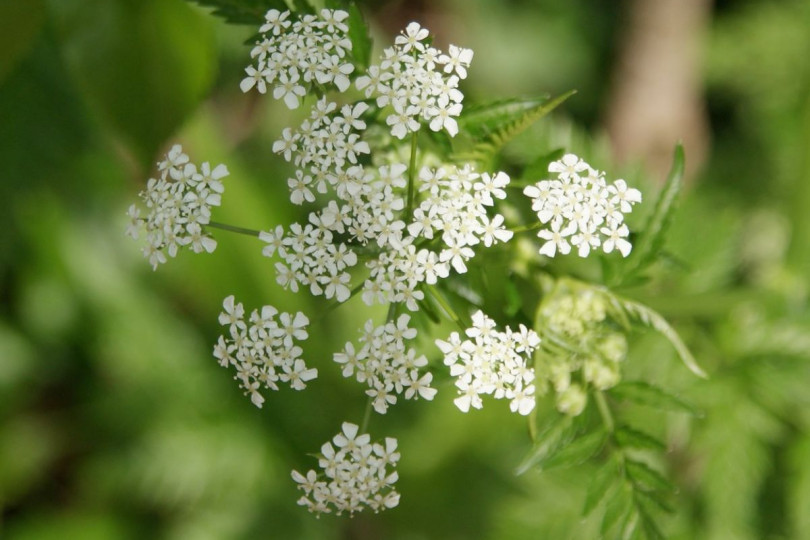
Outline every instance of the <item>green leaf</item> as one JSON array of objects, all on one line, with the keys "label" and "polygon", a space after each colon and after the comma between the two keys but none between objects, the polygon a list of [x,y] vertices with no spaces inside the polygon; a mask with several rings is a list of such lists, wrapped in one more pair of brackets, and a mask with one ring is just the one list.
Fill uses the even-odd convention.
[{"label": "green leaf", "polygon": [[520,475],[524,473],[531,468],[556,454],[560,449],[568,444],[574,436],[573,429],[573,418],[567,415],[554,415],[552,422],[548,425],[544,431],[539,434],[533,448],[516,469],[515,474]]},{"label": "green leaf", "polygon": [[107,0],[61,0],[50,5],[69,72],[91,111],[126,144],[144,167],[151,167],[158,151],[205,97],[213,81],[216,67],[216,56],[214,36],[210,20],[182,0],[147,0],[123,2],[111,2]]},{"label": "green leaf", "polygon": [[643,507],[648,514],[652,516],[654,510],[658,511],[662,511],[666,513],[673,513],[674,509],[670,505],[663,497],[670,492],[635,490],[635,499],[637,506]]},{"label": "green leaf", "polygon": [[607,495],[611,490],[618,477],[618,470],[614,461],[610,460],[601,466],[589,483],[583,508],[583,516],[590,514],[596,507]]},{"label": "green leaf", "polygon": [[630,513],[631,507],[631,493],[629,489],[626,485],[622,484],[621,489],[617,490],[613,497],[608,498],[600,529],[602,536],[604,536],[619,522]]},{"label": "green leaf", "polygon": [[676,489],[662,474],[648,466],[646,463],[628,458],[625,458],[625,468],[628,476],[633,482],[635,486],[644,490],[673,491]]},{"label": "green leaf", "polygon": [[358,7],[355,2],[351,2],[348,8],[349,15],[347,22],[349,27],[348,36],[352,44],[352,54],[358,66],[364,70],[369,67],[373,44],[370,35],[368,27],[361,11]]},{"label": "green leaf", "polygon": [[664,317],[652,309],[638,302],[620,297],[605,288],[599,290],[607,299],[611,308],[611,314],[617,318],[624,317],[625,314],[646,326],[651,327],[667,338],[676,350],[681,360],[690,371],[701,378],[708,378],[678,334],[669,324]]},{"label": "green leaf", "polygon": [[623,382],[608,391],[615,398],[621,400],[627,400],[640,404],[663,410],[681,412],[685,412],[694,416],[702,417],[702,412],[692,405],[658,387],[648,383],[640,381]]},{"label": "green leaf", "polygon": [[[284,0],[188,0],[207,8],[213,8],[213,14],[224,19],[228,23],[250,25],[260,27],[265,21],[265,14],[271,9],[276,9],[280,11],[287,11],[289,8]],[[299,1],[296,0],[295,5],[297,10],[299,10]]]},{"label": "green leaf", "polygon": [[675,207],[676,199],[682,188],[685,163],[685,156],[683,146],[679,143],[675,148],[672,167],[665,184],[660,194],[653,210],[627,262],[626,276],[631,276],[646,268],[656,259],[663,246],[666,232],[669,226]]},{"label": "green leaf", "polygon": [[604,430],[600,429],[579,437],[563,447],[556,453],[539,462],[538,465],[541,469],[550,469],[556,467],[568,467],[581,464],[597,454],[604,446],[608,436]]},{"label": "green leaf", "polygon": [[546,96],[537,98],[504,100],[485,105],[471,107],[464,112],[459,120],[459,131],[472,137],[473,146],[471,150],[457,152],[453,159],[476,161],[483,164],[489,164],[497,153],[510,141],[553,110],[576,92],[573,90],[551,99]]},{"label": "green leaf", "polygon": [[666,450],[666,445],[658,439],[648,434],[625,425],[618,427],[614,434],[615,439],[618,445],[624,448],[631,448],[651,450],[662,451]]}]

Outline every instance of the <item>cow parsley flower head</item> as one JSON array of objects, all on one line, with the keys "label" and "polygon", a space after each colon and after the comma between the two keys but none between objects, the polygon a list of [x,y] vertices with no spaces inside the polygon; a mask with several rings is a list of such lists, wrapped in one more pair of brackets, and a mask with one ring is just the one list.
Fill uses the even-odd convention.
[{"label": "cow parsley flower head", "polygon": [[372,398],[373,409],[381,414],[385,414],[389,406],[395,404],[398,396],[404,395],[405,399],[423,399],[432,400],[437,391],[429,385],[432,381],[432,374],[422,370],[428,363],[424,355],[417,355],[414,349],[406,347],[406,342],[415,339],[417,330],[409,327],[410,316],[404,313],[395,321],[390,321],[381,326],[375,326],[373,320],[368,320],[364,326],[358,348],[351,342],[346,343],[343,351],[334,355],[334,361],[343,366],[343,377],[355,377],[358,382],[366,384],[369,388],[365,393]]},{"label": "cow parsley flower head", "polygon": [[266,23],[260,27],[263,37],[250,52],[256,63],[246,68],[247,76],[239,83],[242,91],[247,92],[254,88],[264,95],[271,87],[273,97],[284,102],[290,110],[297,108],[310,87],[317,85],[332,85],[342,92],[350,86],[349,76],[355,68],[345,54],[353,48],[348,35],[348,26],[345,22],[349,15],[346,11],[323,9],[318,15],[306,14],[292,21],[291,12],[272,9],[265,15]]},{"label": "cow parsley flower head", "polygon": [[333,437],[332,441],[322,444],[319,460],[320,471],[310,470],[303,474],[293,469],[291,476],[305,494],[297,501],[299,505],[307,507],[309,511],[318,514],[335,512],[338,516],[347,511],[350,515],[370,507],[375,513],[398,505],[400,494],[393,489],[399,475],[394,469],[400,458],[396,439],[388,437],[381,441],[372,443],[368,434],[359,434],[359,426],[344,421],[342,431]]},{"label": "cow parsley flower head", "polygon": [[473,56],[473,51],[451,45],[449,56],[428,44],[429,31],[412,21],[395,41],[394,46],[385,49],[380,63],[371,66],[365,74],[356,79],[356,87],[365,92],[366,98],[374,97],[379,107],[391,106],[392,111],[385,120],[393,136],[403,140],[410,133],[418,131],[421,122],[426,122],[432,131],[444,130],[452,137],[458,133],[457,119],[462,109],[463,94],[458,90],[459,80],[465,78]]},{"label": "cow parsley flower head", "polygon": [[265,398],[258,392],[261,387],[278,391],[277,381],[288,384],[295,390],[304,390],[307,382],[317,377],[317,369],[308,367],[300,357],[303,351],[296,343],[308,339],[307,326],[310,320],[302,313],[280,313],[272,306],[264,306],[260,310],[254,310],[246,322],[244,308],[241,303],[235,303],[235,298],[232,294],[223,301],[224,311],[219,314],[219,323],[228,328],[227,336],[220,336],[214,348],[214,355],[222,367],[234,367],[236,371],[235,378],[256,407],[262,407]]},{"label": "cow parsley flower head", "polygon": [[611,184],[606,183],[604,172],[596,170],[574,154],[567,154],[560,160],[552,162],[549,166],[549,172],[556,173],[557,178],[542,180],[524,189],[524,194],[532,199],[532,208],[537,214],[539,220],[549,227],[538,231],[538,237],[545,241],[538,252],[552,258],[558,253],[565,255],[575,248],[580,257],[587,257],[592,251],[601,249],[605,254],[617,250],[625,257],[629,255],[633,245],[628,241],[629,230],[624,222],[624,215],[632,211],[632,206],[642,200],[641,192],[634,188],[629,188],[624,180],[619,179]]},{"label": "cow parsley flower head", "polygon": [[507,327],[503,333],[495,329],[495,322],[479,310],[473,316],[473,326],[464,332],[469,339],[462,339],[458,332],[453,332],[446,341],[436,339],[436,344],[445,356],[444,363],[450,367],[450,374],[455,377],[460,396],[453,401],[461,411],[468,412],[471,407],[480,409],[484,405],[481,396],[489,394],[498,399],[510,399],[510,409],[522,415],[528,415],[535,407],[535,374],[529,362],[534,351],[540,345],[540,337],[534,332],[521,324],[517,332]]},{"label": "cow parsley flower head", "polygon": [[167,261],[167,255],[174,258],[182,247],[186,247],[196,253],[213,252],[218,243],[204,230],[204,226],[210,222],[211,208],[220,205],[224,187],[221,181],[228,173],[226,166],[222,164],[212,168],[207,161],[199,167],[189,161],[189,157],[183,153],[181,145],[175,144],[164,159],[158,163],[159,178],[149,179],[146,189],[139,194],[149,213],[143,218],[140,210],[135,204],[129,207],[130,224],[127,233],[137,240],[144,229],[147,243],[142,252],[154,269]]}]

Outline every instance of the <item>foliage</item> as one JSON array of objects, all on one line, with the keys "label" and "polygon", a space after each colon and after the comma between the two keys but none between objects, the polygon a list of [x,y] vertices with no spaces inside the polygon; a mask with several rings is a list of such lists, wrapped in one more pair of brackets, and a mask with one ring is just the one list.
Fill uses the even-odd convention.
[{"label": "foliage", "polygon": [[[430,340],[423,340],[438,393],[434,402],[401,403],[371,422],[373,432],[398,437],[400,507],[380,514],[315,520],[294,504],[297,492],[288,472],[313,467],[310,456],[350,413],[359,421],[366,404],[354,381],[343,379],[329,358],[362,325],[366,312],[360,301],[312,323],[308,354],[320,371],[308,390],[269,395],[263,410],[255,409],[209,356],[222,299],[232,294],[254,307],[271,301],[282,311],[316,313],[324,305],[276,286],[271,262],[256,252],[256,239],[216,231],[217,252],[202,257],[184,253],[154,274],[122,236],[123,210],[142,188],[161,149],[180,139],[190,154],[229,165],[224,202],[215,219],[263,229],[305,218],[284,202],[290,166],[269,151],[284,125],[296,125],[301,116],[233,94],[249,50],[227,51],[246,37],[205,13],[255,32],[267,9],[283,2],[224,0],[149,2],[34,2],[28,11],[0,5],[0,23],[13,46],[0,48],[0,154],[5,165],[1,192],[12,204],[1,220],[0,403],[0,486],[3,508],[0,536],[12,538],[84,537],[251,538],[272,535],[287,538],[565,538],[804,538],[810,536],[810,443],[806,226],[807,71],[800,59],[808,39],[807,2],[718,4],[708,52],[708,106],[717,129],[711,161],[700,177],[684,184],[682,148],[665,183],[609,161],[588,116],[607,86],[596,82],[605,60],[606,25],[593,21],[598,3],[510,5],[480,0],[487,26],[471,11],[463,16],[476,57],[465,92],[469,96],[459,120],[459,137],[420,134],[418,144],[430,153],[502,168],[520,189],[547,175],[548,165],[573,150],[643,189],[644,201],[629,219],[634,247],[631,256],[540,258],[531,231],[470,260],[468,272],[429,289],[413,322],[422,335],[446,336],[478,310],[489,313],[501,328],[533,327],[548,346],[535,352],[536,366],[563,350],[575,356],[621,334],[628,345],[619,383],[602,391],[588,383],[585,407],[577,416],[558,413],[555,388],[540,397],[528,423],[499,402],[464,416],[452,405],[454,386]],[[472,38],[508,24],[503,43],[531,39],[540,23],[561,47],[552,54],[510,46],[501,67],[525,66],[499,79],[476,74],[490,51]],[[604,300],[605,315],[576,334],[556,331],[544,309],[581,294]],[[383,16],[344,2],[326,2],[327,7],[348,6],[355,69],[374,63],[368,26]],[[560,98],[487,100],[495,87],[511,79],[509,89],[547,89]],[[529,71],[550,74],[581,92],[568,98],[565,86],[528,84]],[[527,201],[502,208],[508,222],[527,222],[534,217]],[[308,12],[320,3],[293,2],[297,12]],[[509,190],[507,201],[520,201],[520,190]],[[385,118],[372,107],[368,121]]]}]

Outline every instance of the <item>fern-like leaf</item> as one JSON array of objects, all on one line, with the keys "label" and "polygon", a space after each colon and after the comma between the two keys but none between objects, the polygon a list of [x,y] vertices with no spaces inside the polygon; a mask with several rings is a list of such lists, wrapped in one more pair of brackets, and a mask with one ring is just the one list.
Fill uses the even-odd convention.
[{"label": "fern-like leaf", "polygon": [[459,120],[460,131],[472,137],[473,145],[471,150],[458,152],[453,157],[458,160],[475,161],[485,166],[489,165],[500,150],[510,141],[553,110],[577,92],[573,90],[551,99],[546,96],[537,98],[504,100],[468,109]]},{"label": "fern-like leaf", "polygon": [[612,314],[621,319],[622,313],[646,326],[653,328],[669,340],[675,349],[685,366],[696,375],[702,378],[708,378],[678,334],[669,324],[664,317],[652,309],[640,303],[620,297],[605,289],[601,289],[612,308]]},{"label": "fern-like leaf", "polygon": [[675,149],[672,166],[665,184],[657,200],[654,208],[639,238],[636,242],[632,253],[627,260],[628,267],[624,274],[626,281],[634,278],[654,261],[663,247],[665,235],[671,221],[675,206],[676,199],[682,188],[685,165],[685,153],[682,145],[678,144]]},{"label": "fern-like leaf", "polygon": [[284,0],[188,0],[207,8],[213,8],[213,14],[222,18],[228,23],[249,25],[258,27],[265,22],[265,15],[269,9],[277,9],[282,12],[289,9]]}]

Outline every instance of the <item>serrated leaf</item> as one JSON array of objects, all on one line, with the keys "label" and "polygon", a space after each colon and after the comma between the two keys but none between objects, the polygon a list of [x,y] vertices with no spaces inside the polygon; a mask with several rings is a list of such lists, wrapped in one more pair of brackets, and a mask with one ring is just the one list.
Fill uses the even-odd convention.
[{"label": "serrated leaf", "polygon": [[705,373],[678,334],[665,318],[651,308],[635,301],[620,297],[606,289],[599,289],[606,298],[611,308],[611,315],[618,318],[626,315],[657,331],[670,341],[685,366],[696,375],[702,378],[709,378]]},{"label": "serrated leaf", "polygon": [[206,8],[213,8],[213,14],[224,19],[227,22],[234,24],[252,25],[258,27],[262,25],[265,21],[265,14],[271,9],[276,9],[280,11],[285,11],[289,9],[284,0],[187,0],[200,5]]},{"label": "serrated leaf", "polygon": [[546,96],[537,98],[504,100],[485,105],[471,107],[464,112],[459,120],[460,131],[470,136],[474,142],[471,150],[458,152],[453,158],[459,160],[475,161],[487,166],[502,147],[577,92],[573,90],[551,99]]},{"label": "serrated leaf", "polygon": [[643,506],[646,512],[650,515],[652,515],[652,510],[659,510],[668,513],[673,513],[674,509],[663,499],[666,493],[650,491],[638,490],[634,492],[635,500],[638,506]]},{"label": "serrated leaf", "polygon": [[702,412],[692,405],[676,396],[667,392],[661,388],[645,382],[639,381],[630,381],[628,382],[623,382],[609,390],[610,394],[615,398],[621,400],[626,400],[659,409],[670,411],[685,412],[698,417],[702,416]]},{"label": "serrated leaf", "polygon": [[657,200],[653,210],[638,240],[634,246],[633,252],[627,260],[627,267],[626,274],[630,276],[644,269],[655,260],[664,243],[665,234],[670,222],[675,206],[676,199],[682,188],[685,165],[685,156],[683,146],[679,144],[675,147],[672,166],[665,184]]},{"label": "serrated leaf", "polygon": [[663,442],[647,433],[637,430],[626,425],[623,425],[618,427],[614,434],[615,439],[618,445],[625,448],[646,449],[650,450],[663,451],[667,448]]},{"label": "serrated leaf", "polygon": [[573,429],[573,420],[571,416],[559,414],[561,415],[555,415],[551,423],[544,431],[540,433],[532,449],[516,469],[515,474],[520,475],[541,462],[556,454],[561,448],[569,443],[574,436]]},{"label": "serrated leaf", "polygon": [[608,499],[600,528],[602,536],[606,536],[608,532],[630,512],[631,508],[631,494],[628,488],[624,484],[616,492],[613,497]]},{"label": "serrated leaf", "polygon": [[667,505],[654,494],[648,493],[641,491],[635,491],[633,499],[635,510],[640,519],[641,526],[641,530],[647,540],[663,540],[665,537],[656,522],[653,509],[663,509],[668,512],[671,512]]},{"label": "serrated leaf", "polygon": [[600,467],[589,483],[583,508],[583,516],[586,516],[592,512],[607,495],[611,491],[616,480],[620,477],[614,461],[610,460]]},{"label": "serrated leaf", "polygon": [[627,475],[633,482],[635,486],[647,490],[674,491],[675,488],[662,474],[648,466],[646,463],[628,458],[625,458],[625,467]]},{"label": "serrated leaf", "polygon": [[566,445],[553,455],[548,457],[537,464],[541,469],[549,469],[557,467],[568,467],[581,464],[595,455],[603,448],[607,438],[607,433],[600,429],[576,438]]}]

